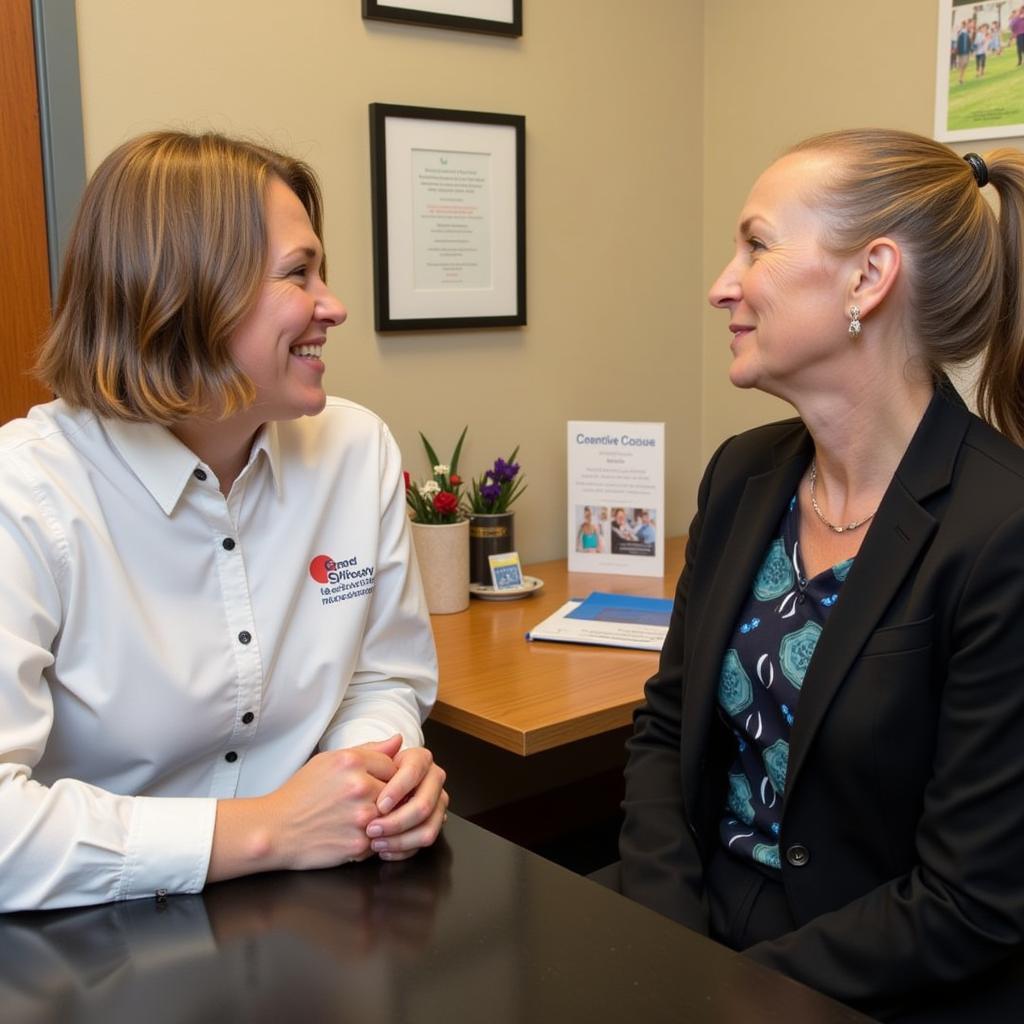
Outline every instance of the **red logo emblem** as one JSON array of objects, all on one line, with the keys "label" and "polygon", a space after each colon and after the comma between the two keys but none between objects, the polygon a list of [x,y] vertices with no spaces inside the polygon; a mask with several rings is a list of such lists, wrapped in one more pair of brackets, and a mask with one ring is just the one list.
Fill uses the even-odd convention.
[{"label": "red logo emblem", "polygon": [[309,572],[312,579],[322,585],[327,584],[328,580],[328,573],[333,572],[337,567],[336,562],[330,556],[322,555],[318,555],[311,560],[309,567]]}]

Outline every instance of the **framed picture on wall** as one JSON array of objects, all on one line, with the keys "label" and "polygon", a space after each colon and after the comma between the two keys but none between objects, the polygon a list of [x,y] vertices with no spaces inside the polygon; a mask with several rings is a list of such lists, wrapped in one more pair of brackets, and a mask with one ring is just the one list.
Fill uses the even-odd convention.
[{"label": "framed picture on wall", "polygon": [[522,36],[522,0],[385,0],[363,0],[363,19],[379,20],[509,36]]},{"label": "framed picture on wall", "polygon": [[995,0],[988,2],[973,0],[938,0],[939,22],[936,74],[935,137],[946,142],[1024,136],[1024,91],[1021,87],[1024,65],[1024,0]]},{"label": "framed picture on wall", "polygon": [[525,120],[524,116],[373,103],[369,107],[374,261],[375,325],[378,331],[432,330],[526,325],[525,195]]}]

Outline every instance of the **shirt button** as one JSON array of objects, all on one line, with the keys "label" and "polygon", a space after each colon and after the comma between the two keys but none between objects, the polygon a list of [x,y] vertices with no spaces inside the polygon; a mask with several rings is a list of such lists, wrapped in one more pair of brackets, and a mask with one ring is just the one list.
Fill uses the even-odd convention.
[{"label": "shirt button", "polygon": [[243,630],[238,635],[238,640],[243,644],[249,644],[252,638],[251,634],[247,631]]},{"label": "shirt button", "polygon": [[805,594],[802,592],[797,595],[796,600],[798,604],[803,604],[806,599]]},{"label": "shirt button", "polygon": [[804,867],[808,862],[810,857],[808,848],[801,844],[793,844],[786,849],[786,858],[789,864],[794,867]]},{"label": "shirt button", "polygon": [[222,545],[225,550],[230,551],[235,548],[235,541],[231,538],[223,538]]},{"label": "shirt button", "polygon": [[247,725],[251,723],[255,718],[254,714],[250,711],[243,714],[241,719],[242,723]]},{"label": "shirt button", "polygon": [[193,474],[197,480],[201,481],[205,481],[207,478],[207,474],[204,470],[200,468],[196,468],[193,472]]},{"label": "shirt button", "polygon": [[225,760],[230,763],[232,763],[236,761],[238,757],[237,753],[233,751],[229,751],[229,752],[225,754]]}]

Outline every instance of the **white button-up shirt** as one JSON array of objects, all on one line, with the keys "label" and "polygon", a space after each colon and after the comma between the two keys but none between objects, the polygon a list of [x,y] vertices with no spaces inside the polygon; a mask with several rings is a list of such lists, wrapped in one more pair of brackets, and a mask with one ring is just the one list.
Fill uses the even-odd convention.
[{"label": "white button-up shirt", "polygon": [[436,695],[436,655],[409,536],[399,452],[384,423],[354,403],[331,398],[320,416],[264,426],[226,499],[212,470],[162,426],[103,420],[55,401],[0,429],[0,911],[56,907],[202,889],[208,868],[217,799],[267,794],[289,778],[315,750],[347,747],[401,733],[407,746],[422,743],[421,725]]}]

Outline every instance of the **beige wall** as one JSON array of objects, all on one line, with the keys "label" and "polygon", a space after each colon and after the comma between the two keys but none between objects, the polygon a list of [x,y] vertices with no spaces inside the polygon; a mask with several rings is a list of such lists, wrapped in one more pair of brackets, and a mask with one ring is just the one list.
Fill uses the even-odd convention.
[{"label": "beige wall", "polygon": [[[77,0],[87,161],[90,170],[118,141],[155,125],[208,127],[257,136],[308,159],[322,174],[328,204],[327,233],[332,282],[350,308],[349,322],[333,334],[328,387],[378,410],[394,428],[411,471],[424,472],[418,429],[446,453],[464,424],[471,426],[463,468],[478,471],[519,442],[531,488],[518,507],[519,549],[528,560],[563,556],[565,549],[565,422],[572,418],[665,420],[667,427],[667,526],[672,533],[686,530],[702,462],[726,435],[790,412],[782,402],[729,386],[726,316],[707,307],[703,295],[730,252],[735,217],[756,175],[788,145],[819,130],[873,124],[931,133],[937,23],[934,0],[867,0],[840,16],[835,5],[817,0],[636,0],[526,0],[524,35],[519,41],[362,21],[359,0],[180,0],[171,5],[122,0]],[[523,329],[378,335],[373,331],[367,104],[372,101],[513,112],[527,115],[529,326]]]},{"label": "beige wall", "polygon": [[[448,452],[464,423],[471,427],[462,468],[479,471],[518,442],[531,486],[520,504],[518,548],[529,561],[565,554],[565,421],[572,418],[665,420],[667,427],[667,525],[673,533],[686,529],[700,460],[702,104],[702,0],[526,0],[524,37],[514,40],[362,21],[359,0],[177,0],[173,3],[140,3],[136,0],[77,0],[87,166],[91,170],[120,140],[155,126],[211,127],[261,138],[307,159],[321,172],[327,203],[326,231],[332,283],[350,308],[349,322],[331,334],[328,388],[372,407],[391,424],[414,475],[426,470],[416,431],[422,429],[441,452]],[[529,326],[523,329],[379,335],[373,331],[367,104],[373,101],[521,113],[527,119],[527,171]]]},{"label": "beige wall", "polygon": [[[809,135],[832,129],[869,126],[900,128],[931,136],[938,23],[936,0],[864,0],[846,9],[822,0],[774,0],[770,5],[743,0],[709,0],[705,5],[705,87],[703,281],[706,290],[730,256],[737,215],[756,176],[786,148]],[[706,306],[703,318],[702,457],[707,458],[725,437],[750,426],[794,413],[789,406],[765,395],[733,389],[726,378],[729,361],[727,315]],[[960,152],[991,150],[1005,141],[986,141],[953,146]]]}]

